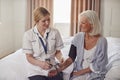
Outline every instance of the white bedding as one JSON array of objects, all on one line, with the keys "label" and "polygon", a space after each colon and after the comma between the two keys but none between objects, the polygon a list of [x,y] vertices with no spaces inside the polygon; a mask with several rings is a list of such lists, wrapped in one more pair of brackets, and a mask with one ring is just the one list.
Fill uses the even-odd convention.
[{"label": "white bedding", "polygon": [[[11,54],[4,58],[0,60],[0,80],[28,80],[26,76],[27,72],[26,70],[26,66],[25,66],[27,62],[25,55],[25,54],[22,53],[22,49],[19,49],[19,50],[12,54]],[[107,66],[108,70],[109,70],[106,76],[107,77],[106,80],[120,80],[120,38],[115,38],[109,37],[107,38],[108,42],[108,54],[109,62]],[[62,52],[64,56],[65,60],[68,56],[67,56],[68,54],[72,38],[65,38],[64,41],[65,46],[62,50]],[[68,73],[72,70],[71,67],[72,69],[71,65],[69,68],[64,71],[64,72],[68,72]]]},{"label": "white bedding", "polygon": [[29,80],[26,78],[26,74],[27,72],[25,68],[27,68],[25,66],[26,62],[27,62],[25,58],[25,54],[22,53],[22,49],[19,50],[15,52],[16,53],[11,54],[8,56],[0,60],[0,80]]}]

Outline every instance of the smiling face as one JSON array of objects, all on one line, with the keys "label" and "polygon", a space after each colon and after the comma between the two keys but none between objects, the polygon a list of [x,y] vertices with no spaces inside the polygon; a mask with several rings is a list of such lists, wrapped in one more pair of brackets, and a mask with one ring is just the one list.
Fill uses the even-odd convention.
[{"label": "smiling face", "polygon": [[45,15],[47,16],[42,17],[37,24],[38,27],[45,30],[48,28],[49,28],[50,22],[50,15]]},{"label": "smiling face", "polygon": [[92,24],[90,24],[87,18],[88,17],[82,16],[81,16],[79,24],[80,24],[79,27],[80,27],[80,31],[83,32],[90,33],[92,29],[91,25],[92,27]]},{"label": "smiling face", "polygon": [[38,31],[45,31],[48,27],[49,29],[50,21],[50,14],[47,9],[46,9],[43,7],[39,7],[35,9],[34,12],[34,21],[36,26],[37,24],[37,28],[40,30]]}]

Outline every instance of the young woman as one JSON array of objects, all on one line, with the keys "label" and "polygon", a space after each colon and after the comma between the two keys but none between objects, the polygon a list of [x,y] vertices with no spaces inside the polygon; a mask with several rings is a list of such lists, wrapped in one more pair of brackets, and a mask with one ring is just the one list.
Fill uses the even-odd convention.
[{"label": "young woman", "polygon": [[48,77],[49,73],[48,75],[49,70],[53,67],[50,65],[55,65],[55,57],[61,62],[63,61],[61,52],[60,50],[63,46],[63,42],[60,35],[59,31],[55,29],[50,27],[49,24],[50,26],[50,14],[46,9],[42,7],[38,7],[38,8],[34,10],[34,18],[35,26],[31,29],[25,32],[23,39],[23,51],[26,55],[26,57],[29,63],[28,64],[28,76],[29,80],[61,80],[61,76],[57,75],[53,77]]}]

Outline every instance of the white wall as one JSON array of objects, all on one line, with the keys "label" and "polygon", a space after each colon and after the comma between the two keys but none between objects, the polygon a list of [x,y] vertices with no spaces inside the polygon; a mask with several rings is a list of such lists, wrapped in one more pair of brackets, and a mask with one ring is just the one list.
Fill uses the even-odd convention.
[{"label": "white wall", "polygon": [[14,33],[13,31],[14,35],[14,41],[15,39],[14,44],[15,50],[17,50],[21,48],[22,46],[22,40],[25,29],[26,15],[26,0],[14,0],[13,3],[14,3],[13,7],[14,21],[13,20],[14,25],[13,23],[14,29]]},{"label": "white wall", "polygon": [[[1,1],[0,6],[0,19],[2,23],[1,25],[0,23],[0,57],[4,55],[8,55],[6,54],[11,53],[16,50],[22,47],[22,37],[24,33],[25,23],[26,19],[25,21],[26,15],[26,0],[0,0]],[[120,37],[120,21],[119,23],[120,19],[120,0],[100,0],[102,1],[101,6],[101,19],[103,27],[103,31],[105,36],[109,36]]]},{"label": "white wall", "polygon": [[2,24],[0,24],[0,55],[7,54],[8,52],[12,52],[14,50],[13,39],[14,38],[13,33],[13,20],[12,15],[13,17],[13,11],[12,7],[13,3],[9,0],[1,0],[1,20]]},{"label": "white wall", "polygon": [[0,15],[1,20],[0,18],[2,24],[0,24],[0,57],[3,57],[1,56],[6,55],[13,52],[18,49],[21,48],[22,37],[24,32],[25,22],[25,16],[26,18],[25,14],[26,4],[26,0],[1,0],[0,7],[1,17]]},{"label": "white wall", "polygon": [[102,22],[103,28],[104,33],[102,33],[106,36],[119,37],[120,37],[120,0],[102,0],[101,9],[101,15],[102,13],[101,17],[102,21],[101,19]]}]

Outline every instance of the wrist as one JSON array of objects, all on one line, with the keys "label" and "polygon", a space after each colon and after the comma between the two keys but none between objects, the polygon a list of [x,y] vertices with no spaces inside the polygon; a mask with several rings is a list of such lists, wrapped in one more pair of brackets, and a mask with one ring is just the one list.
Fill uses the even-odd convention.
[{"label": "wrist", "polygon": [[58,68],[58,72],[62,72],[62,69],[60,68]]}]

